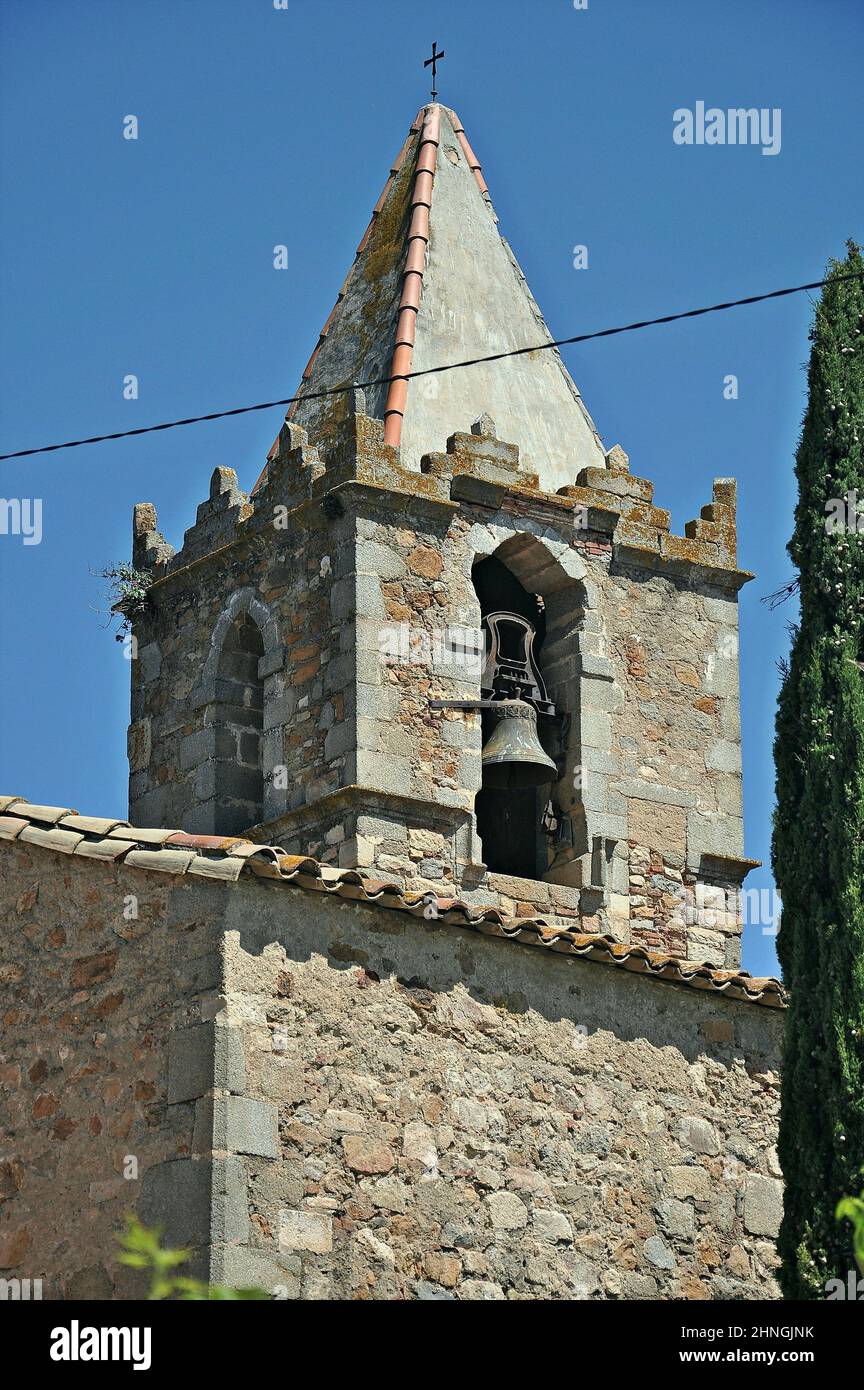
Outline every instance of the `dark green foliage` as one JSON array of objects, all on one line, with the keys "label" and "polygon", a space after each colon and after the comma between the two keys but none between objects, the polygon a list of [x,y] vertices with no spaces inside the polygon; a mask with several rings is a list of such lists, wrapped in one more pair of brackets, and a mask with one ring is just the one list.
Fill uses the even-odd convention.
[{"label": "dark green foliage", "polygon": [[838,1205],[836,1215],[838,1220],[847,1220],[852,1224],[853,1232],[853,1249],[857,1265],[862,1275],[864,1275],[864,1195],[858,1198],[852,1197],[844,1198]]},{"label": "dark green foliage", "polygon": [[[854,1266],[850,1227],[835,1220],[838,1201],[864,1183],[864,657],[864,280],[837,281],[838,276],[864,270],[860,248],[851,243],[845,263],[832,263],[815,319],[808,378],[809,398],[796,460],[799,495],[789,552],[799,571],[801,611],[778,708],[775,748],[777,796],[772,857],[783,909],[778,952],[791,999],[787,1022],[779,1151],[786,1182],[785,1214],[779,1240],[783,1294],[788,1299],[823,1299],[826,1280],[845,1277]],[[861,500],[861,516],[856,518],[856,490]]]}]

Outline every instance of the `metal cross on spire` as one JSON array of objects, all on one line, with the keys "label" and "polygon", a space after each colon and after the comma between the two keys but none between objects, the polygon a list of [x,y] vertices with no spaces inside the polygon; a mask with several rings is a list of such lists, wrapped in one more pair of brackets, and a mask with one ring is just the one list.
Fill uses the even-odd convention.
[{"label": "metal cross on spire", "polygon": [[435,101],[438,95],[436,86],[437,76],[437,63],[445,57],[445,51],[437,52],[437,40],[432,44],[432,53],[430,57],[424,61],[424,68],[432,66],[432,87],[431,92],[432,100]]}]

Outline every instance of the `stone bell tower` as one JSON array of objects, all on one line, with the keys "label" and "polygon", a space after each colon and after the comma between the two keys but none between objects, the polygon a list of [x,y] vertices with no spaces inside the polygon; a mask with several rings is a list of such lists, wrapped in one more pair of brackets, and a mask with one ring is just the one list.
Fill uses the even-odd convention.
[{"label": "stone bell tower", "polygon": [[[618,445],[608,452],[555,348],[518,264],[500,232],[482,171],[455,112],[433,103],[420,110],[394,165],[263,473],[249,497],[238,490],[233,469],[216,468],[209,495],[176,555],[160,536],[151,504],[135,508],[134,562],[153,573],[149,610],[137,624],[130,734],[130,817],[134,823],[220,836],[242,835],[413,890],[499,907],[510,917],[541,916],[726,968],[738,965],[741,924],[735,897],[744,873],[738,688],[737,591],[751,576],[736,567],[735,482],[716,479],[710,501],[679,538]],[[532,741],[529,756],[493,761],[488,742],[522,733]],[[535,352],[413,378],[408,373],[535,345]],[[496,706],[509,699],[527,707],[524,729],[501,729]]]}]

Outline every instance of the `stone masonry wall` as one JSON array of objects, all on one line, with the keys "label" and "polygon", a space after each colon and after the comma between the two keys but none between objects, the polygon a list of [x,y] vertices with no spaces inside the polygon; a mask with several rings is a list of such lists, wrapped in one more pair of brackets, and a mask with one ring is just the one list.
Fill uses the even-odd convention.
[{"label": "stone masonry wall", "polygon": [[[340,851],[340,861],[370,867],[416,891],[440,890],[442,880],[471,901],[497,902],[507,911],[581,917],[587,928],[721,966],[739,964],[741,923],[737,901],[743,843],[736,595],[712,583],[710,574],[639,571],[596,531],[577,528],[563,499],[515,495],[496,510],[463,502],[456,514],[425,526],[393,518],[386,493],[356,497],[357,568],[365,573],[357,607],[357,699],[369,716],[358,720],[358,781],[379,779],[415,800],[386,821],[372,821]],[[482,848],[471,809],[482,779],[479,717],[455,711],[429,711],[429,698],[477,698],[480,672],[460,655],[460,644],[479,631],[480,609],[470,581],[472,564],[489,553],[497,556],[545,603],[548,636],[540,659],[552,696],[572,718],[564,775],[549,793],[573,818],[576,847],[569,856],[551,847],[546,882],[481,874]],[[428,807],[463,809],[468,819],[463,839],[438,827],[429,835]],[[596,880],[591,851],[597,836],[609,847],[608,875]],[[667,879],[665,899],[639,883],[639,865]],[[282,841],[291,852],[303,852],[300,836]]]},{"label": "stone masonry wall", "polygon": [[51,852],[31,845],[1,843],[0,854],[0,1278],[43,1279],[43,1297],[98,1299],[140,1296],[136,1274],[117,1264],[116,1237],[127,1211],[153,1212],[146,1192],[154,1173],[180,1172],[178,1207],[191,1209],[176,1234],[196,1245],[209,1239],[210,1162],[192,1165],[194,1104],[167,1104],[169,1041],[173,1033],[212,1018],[220,982],[220,901],[223,886],[200,881],[189,899],[175,875],[149,872]]},{"label": "stone masonry wall", "polygon": [[[43,1279],[45,1298],[140,1297],[136,1274],[115,1263],[115,1238],[127,1210],[163,1227],[166,1241],[197,1250],[195,1269],[223,1282],[262,1285],[278,1298],[630,1299],[775,1297],[773,1243],[782,1209],[775,1146],[780,1013],[565,956],[254,878],[227,883],[64,855],[20,842],[1,844],[0,1278]],[[166,869],[175,850],[156,852]]]},{"label": "stone masonry wall", "polygon": [[227,1018],[242,1030],[249,1093],[271,1103],[279,1125],[275,1157],[244,1159],[252,1246],[273,1283],[286,1280],[289,1295],[304,1298],[539,1299],[776,1298],[774,1245],[782,1203],[775,1150],[780,1018],[776,1012],[388,912],[332,901],[241,883],[228,901],[226,997]]}]

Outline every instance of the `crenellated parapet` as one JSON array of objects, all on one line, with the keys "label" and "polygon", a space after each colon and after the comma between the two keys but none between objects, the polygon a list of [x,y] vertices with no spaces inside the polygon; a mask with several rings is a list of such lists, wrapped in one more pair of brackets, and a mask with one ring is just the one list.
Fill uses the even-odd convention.
[{"label": "crenellated parapet", "polygon": [[254,494],[256,506],[266,511],[268,506],[298,504],[312,494],[315,485],[325,470],[317,448],[309,445],[307,431],[286,419],[268,455],[267,466],[261,485]]},{"label": "crenellated parapet", "polygon": [[212,474],[209,497],[199,505],[195,524],[186,531],[182,548],[175,553],[156,528],[156,510],[149,502],[136,506],[132,541],[137,564],[161,577],[272,527],[280,515],[284,526],[291,526],[290,514],[296,512],[295,524],[302,525],[305,508],[345,484],[361,483],[428,500],[522,509],[525,514],[572,516],[572,527],[606,535],[621,559],[653,569],[660,567],[713,570],[718,581],[737,589],[752,576],[737,569],[735,479],[714,479],[711,502],[702,507],[700,517],[686,523],[683,537],[670,532],[670,511],[654,504],[654,484],[630,473],[628,456],[618,444],[606,454],[606,468],[582,467],[574,483],[548,494],[539,487],[537,476],[521,469],[518,446],[496,438],[494,423],[487,414],[478,418],[467,432],[456,432],[447,439],[445,452],[423,455],[420,473],[401,467],[398,450],[384,443],[382,422],[357,412],[348,417],[330,441],[327,465],[303,428],[286,420],[268,458],[268,466],[250,498],[238,488],[235,470],[218,466]]}]

